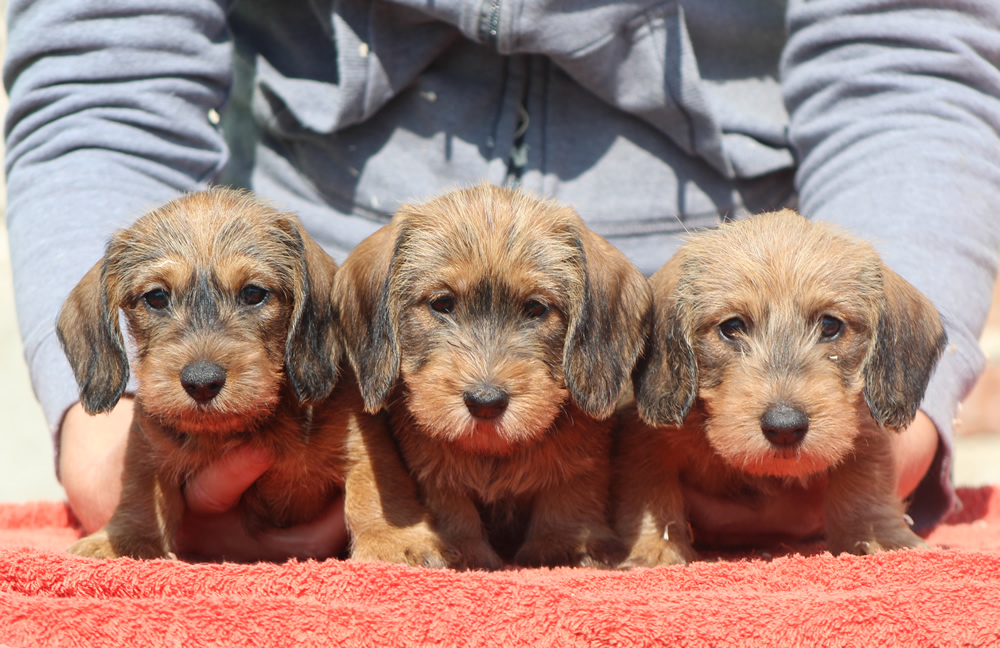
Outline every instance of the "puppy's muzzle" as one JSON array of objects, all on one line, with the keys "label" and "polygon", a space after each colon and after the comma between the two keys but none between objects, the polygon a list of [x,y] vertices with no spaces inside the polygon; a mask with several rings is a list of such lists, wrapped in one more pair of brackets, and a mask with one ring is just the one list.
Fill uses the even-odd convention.
[{"label": "puppy's muzzle", "polygon": [[221,391],[226,381],[226,370],[218,364],[200,360],[185,366],[180,375],[182,385],[186,392],[196,401],[201,404],[206,404],[215,398]]},{"label": "puppy's muzzle", "polygon": [[465,405],[473,416],[483,419],[494,419],[503,414],[509,403],[509,394],[495,385],[481,385],[465,392],[463,396]]},{"label": "puppy's muzzle", "polygon": [[799,408],[783,403],[768,406],[760,420],[761,431],[772,445],[780,449],[790,449],[800,445],[808,432],[809,422],[808,415]]}]

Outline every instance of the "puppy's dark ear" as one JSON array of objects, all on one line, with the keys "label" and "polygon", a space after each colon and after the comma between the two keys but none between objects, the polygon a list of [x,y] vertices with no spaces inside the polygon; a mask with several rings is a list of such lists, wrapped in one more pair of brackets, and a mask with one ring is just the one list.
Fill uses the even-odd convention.
[{"label": "puppy's dark ear", "polygon": [[391,274],[395,252],[402,242],[398,216],[393,222],[377,231],[356,247],[345,261],[337,275],[334,292],[339,321],[341,325],[348,358],[355,373],[367,411],[375,412],[383,407],[399,375],[400,357],[397,326],[397,314],[391,290]]},{"label": "puppy's dark ear", "polygon": [[600,237],[586,229],[581,222],[578,232],[578,239],[582,255],[583,289],[570,316],[563,362],[568,390],[575,403],[587,414],[599,418],[610,416],[630,376],[645,342],[651,301],[648,283],[641,273],[623,254]]},{"label": "puppy's dark ear", "polygon": [[71,292],[61,309],[58,317],[56,331],[75,376],[84,410],[91,415],[110,411],[122,396],[129,377],[129,366],[119,322],[119,304],[109,299],[107,264],[103,259],[91,268]]},{"label": "puppy's dark ear", "polygon": [[878,319],[872,345],[865,362],[864,371],[865,382],[864,395],[872,416],[876,422],[885,427],[898,430],[910,424],[915,416],[934,368],[946,344],[946,335],[937,310],[927,298],[904,279],[882,264],[883,294],[879,300]]},{"label": "puppy's dark ear", "polygon": [[291,245],[300,261],[293,289],[294,306],[286,342],[285,365],[290,382],[301,403],[315,403],[327,397],[335,387],[342,350],[340,336],[333,312],[333,285],[337,267],[335,262],[304,230],[297,218],[286,214],[280,226],[290,235]]},{"label": "puppy's dark ear", "polygon": [[678,253],[650,278],[653,299],[651,332],[643,358],[639,362],[634,375],[634,391],[640,416],[651,425],[681,424],[692,408],[697,390],[697,366],[692,344],[686,301],[678,292],[677,288],[684,270],[683,253]]}]

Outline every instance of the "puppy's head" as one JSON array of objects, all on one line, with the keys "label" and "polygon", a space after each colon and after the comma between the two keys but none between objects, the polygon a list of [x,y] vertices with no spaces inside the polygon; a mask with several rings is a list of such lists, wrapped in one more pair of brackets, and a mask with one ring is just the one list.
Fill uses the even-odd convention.
[{"label": "puppy's head", "polygon": [[404,380],[408,407],[424,431],[475,451],[500,452],[544,434],[568,397],[587,414],[600,418],[610,415],[641,349],[649,303],[648,285],[636,268],[608,243],[588,230],[572,209],[536,199],[515,190],[485,185],[448,194],[424,204],[402,206],[391,223],[362,243],[346,260],[335,282],[349,357],[358,375],[367,409],[381,409],[400,376]]},{"label": "puppy's head", "polygon": [[834,465],[849,451],[866,416],[883,426],[898,429],[911,423],[946,339],[940,319],[930,301],[881,262],[871,245],[786,210],[724,225],[719,229],[694,235],[651,280],[654,298],[653,330],[645,362],[635,375],[636,398],[641,416],[652,425],[681,424],[698,399],[707,413],[706,433],[716,451],[733,465],[755,474],[802,477]]},{"label": "puppy's head", "polygon": [[254,200],[249,194],[224,188],[186,195],[138,219],[131,227],[115,232],[104,256],[71,292],[60,313],[56,329],[80,387],[81,402],[88,413],[108,412],[120,398],[129,376],[129,364],[119,324],[119,309],[125,313],[136,347],[135,370],[139,384],[138,395],[146,412],[181,432],[223,432],[241,428],[275,410],[286,377],[298,399],[307,403],[328,396],[335,383],[340,347],[332,320],[331,290],[336,264],[302,229],[296,218]]}]

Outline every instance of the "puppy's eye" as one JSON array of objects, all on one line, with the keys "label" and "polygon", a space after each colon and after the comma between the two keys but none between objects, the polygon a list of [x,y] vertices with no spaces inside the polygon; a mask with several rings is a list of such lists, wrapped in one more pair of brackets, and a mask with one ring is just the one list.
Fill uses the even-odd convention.
[{"label": "puppy's eye", "polygon": [[244,287],[241,291],[239,297],[241,303],[248,306],[255,306],[263,302],[269,293],[267,289],[251,284]]},{"label": "puppy's eye", "polygon": [[142,297],[147,306],[151,309],[156,310],[165,310],[169,305],[169,293],[163,289],[158,288],[145,293]]},{"label": "puppy's eye", "polygon": [[718,327],[719,332],[722,337],[727,340],[732,341],[736,340],[738,337],[747,333],[747,326],[744,320],[738,317],[733,317],[722,322]]},{"label": "puppy's eye", "polygon": [[834,317],[826,315],[822,317],[820,321],[820,334],[822,339],[827,340],[832,340],[839,336],[843,329],[843,322]]},{"label": "puppy's eye", "polygon": [[455,308],[455,298],[451,295],[447,294],[443,294],[435,297],[430,300],[429,305],[432,310],[440,314],[452,314]]},{"label": "puppy's eye", "polygon": [[530,299],[525,302],[523,310],[525,316],[532,319],[538,319],[544,317],[549,312],[549,308],[546,304],[534,299]]}]

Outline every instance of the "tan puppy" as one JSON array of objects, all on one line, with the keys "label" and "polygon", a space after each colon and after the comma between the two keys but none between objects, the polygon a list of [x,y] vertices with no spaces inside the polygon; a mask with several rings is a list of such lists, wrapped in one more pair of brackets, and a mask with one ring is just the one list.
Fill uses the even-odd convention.
[{"label": "tan puppy", "polygon": [[[647,356],[634,381],[638,413],[624,414],[616,463],[616,526],[630,549],[629,565],[682,563],[694,557],[682,489],[690,489],[760,508],[775,493],[828,479],[823,508],[828,548],[833,552],[866,553],[921,546],[923,541],[908,528],[896,486],[890,436],[911,423],[946,338],[937,312],[925,297],[881,262],[872,246],[787,210],[755,217],[692,236],[669,262],[650,279],[654,297],[654,325]],[[690,515],[696,537],[698,515]]]},{"label": "tan puppy", "polygon": [[[239,444],[249,443],[269,451],[278,460],[244,495],[238,507],[249,532],[309,521],[332,503],[346,483],[348,520],[357,557],[423,564],[445,564],[383,420],[364,414],[353,378],[336,382],[341,345],[330,298],[336,264],[301,228],[296,218],[256,201],[247,193],[218,189],[184,196],[146,215],[113,236],[105,255],[73,290],[59,315],[58,332],[79,384],[82,404],[90,414],[111,410],[124,391],[130,370],[119,322],[119,309],[125,313],[135,344],[136,409],[126,451],[121,502],[107,526],[76,543],[70,550],[83,556],[153,558],[169,556],[182,510],[181,487],[188,477]],[[374,477],[380,468],[387,475],[379,481]]]},{"label": "tan puppy", "polygon": [[563,565],[613,563],[625,554],[609,527],[607,509],[612,413],[641,348],[650,298],[646,280],[623,255],[586,228],[572,209],[535,199],[515,190],[483,185],[399,209],[392,222],[361,244],[346,260],[337,278],[348,348],[369,412],[388,406],[396,438],[457,567],[496,569],[508,558],[521,565]]}]

